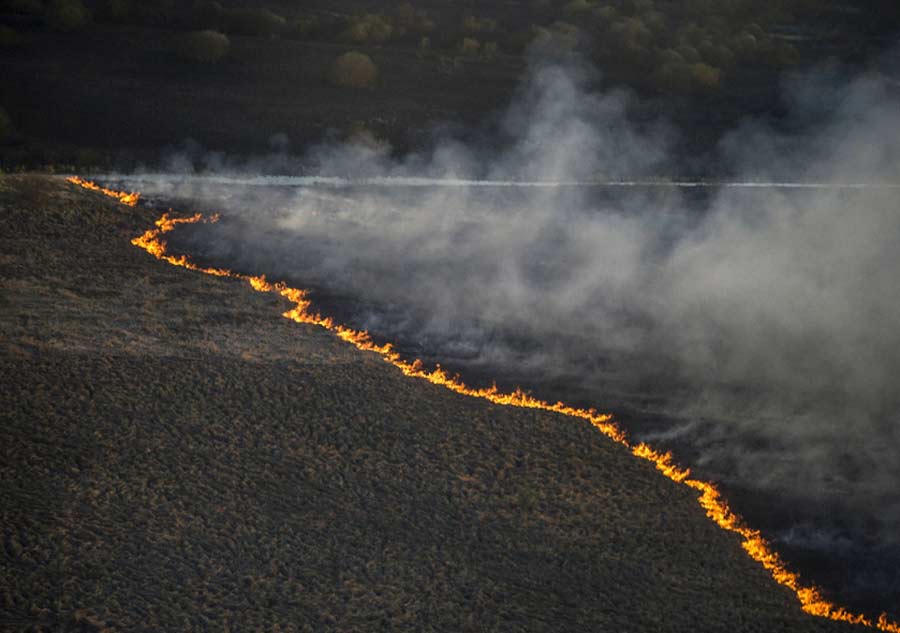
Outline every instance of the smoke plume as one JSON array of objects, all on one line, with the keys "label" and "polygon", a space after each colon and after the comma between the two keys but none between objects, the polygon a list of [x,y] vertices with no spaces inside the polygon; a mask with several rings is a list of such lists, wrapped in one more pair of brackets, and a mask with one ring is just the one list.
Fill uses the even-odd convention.
[{"label": "smoke plume", "polygon": [[[378,144],[321,145],[293,163],[283,152],[273,159],[281,170],[316,164],[319,179],[259,178],[265,160],[237,168],[218,156],[206,163],[222,168],[215,179],[143,177],[135,186],[152,195],[214,201],[228,212],[224,220],[183,238],[183,246],[209,262],[310,286],[354,323],[411,351],[462,370],[512,376],[538,391],[560,385],[602,410],[632,410],[635,432],[665,443],[683,444],[694,464],[739,487],[840,506],[842,519],[834,525],[780,525],[783,542],[835,548],[846,530],[877,536],[879,547],[897,548],[900,531],[900,286],[900,112],[896,85],[875,73],[843,81],[829,71],[785,82],[791,122],[808,122],[787,136],[760,120],[747,120],[719,142],[715,172],[754,186],[666,187],[659,177],[677,172],[680,159],[671,151],[678,133],[664,122],[634,125],[627,116],[633,97],[625,92],[595,92],[595,77],[585,68],[540,66],[520,89],[492,141],[475,148],[445,137],[428,153],[397,158]],[[817,187],[768,186],[764,183],[820,183]],[[665,422],[641,427],[642,415]]]}]

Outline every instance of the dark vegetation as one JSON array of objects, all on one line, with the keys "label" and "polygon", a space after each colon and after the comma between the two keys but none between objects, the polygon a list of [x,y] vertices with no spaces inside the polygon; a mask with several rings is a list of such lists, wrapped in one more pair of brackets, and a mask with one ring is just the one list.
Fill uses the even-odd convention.
[{"label": "dark vegetation", "polygon": [[220,61],[226,54],[230,45],[230,41],[227,36],[219,32],[211,30],[203,30],[186,33],[177,39],[176,51],[181,58],[188,61],[211,63]]},{"label": "dark vegetation", "polygon": [[375,358],[355,351],[323,331],[279,319],[284,305],[235,281],[216,279],[160,263],[127,242],[156,216],[145,208],[130,209],[48,177],[0,176],[1,389],[0,397],[0,629],[11,631],[296,631],[353,630],[813,631],[855,629],[804,616],[795,599],[744,554],[737,539],[709,523],[689,491],[670,482],[586,425],[557,415],[493,406],[405,377]]},{"label": "dark vegetation", "polygon": [[[9,69],[0,85],[0,105],[12,113],[16,134],[1,147],[0,164],[6,169],[73,163],[83,167],[128,166],[129,161],[155,162],[168,149],[191,137],[210,149],[247,153],[263,151],[271,135],[287,134],[296,149],[364,125],[399,151],[421,144],[432,126],[443,121],[481,122],[508,99],[525,69],[526,50],[547,57],[581,56],[600,68],[604,85],[626,85],[643,96],[638,119],[661,111],[685,126],[698,144],[713,142],[719,130],[748,114],[777,115],[778,73],[831,57],[859,61],[888,42],[900,23],[900,9],[894,0],[783,0],[761,3],[748,0],[538,0],[500,4],[420,1],[414,3],[270,1],[4,0],[0,4],[0,61]],[[379,81],[334,81],[334,61],[350,52],[368,56],[375,66]]]}]

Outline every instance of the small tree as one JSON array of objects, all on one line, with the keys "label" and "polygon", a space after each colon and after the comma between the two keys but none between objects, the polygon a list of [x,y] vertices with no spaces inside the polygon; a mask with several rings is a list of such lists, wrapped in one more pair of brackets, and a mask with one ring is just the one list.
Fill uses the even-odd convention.
[{"label": "small tree", "polygon": [[190,32],[177,40],[175,49],[179,57],[187,61],[206,63],[214,63],[220,61],[226,54],[230,46],[230,42],[227,36],[219,32],[210,30]]},{"label": "small tree", "polygon": [[89,14],[87,10],[80,0],[52,0],[46,5],[45,15],[46,23],[54,30],[64,32],[69,32],[77,30],[84,27],[89,22]]},{"label": "small tree", "polygon": [[342,55],[335,59],[331,66],[329,76],[331,83],[337,86],[358,89],[373,89],[378,79],[378,68],[368,55],[354,51]]}]

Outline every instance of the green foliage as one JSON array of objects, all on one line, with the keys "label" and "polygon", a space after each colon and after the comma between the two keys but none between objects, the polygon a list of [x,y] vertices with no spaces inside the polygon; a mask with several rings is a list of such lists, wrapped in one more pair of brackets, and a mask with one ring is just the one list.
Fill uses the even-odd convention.
[{"label": "green foliage", "polygon": [[12,136],[13,127],[11,118],[4,108],[0,107],[0,144],[6,141]]},{"label": "green foliage", "polygon": [[225,34],[210,29],[188,33],[178,38],[175,45],[175,50],[180,58],[187,61],[205,63],[215,63],[224,58],[230,46],[230,41]]},{"label": "green foliage", "polygon": [[51,0],[47,5],[45,11],[45,19],[48,25],[54,30],[62,32],[69,32],[78,30],[87,25],[90,16],[86,8],[80,0]]},{"label": "green foliage", "polygon": [[333,63],[330,69],[329,78],[332,84],[341,87],[357,89],[371,89],[375,87],[378,77],[378,68],[368,55],[356,51],[352,51],[339,56]]}]

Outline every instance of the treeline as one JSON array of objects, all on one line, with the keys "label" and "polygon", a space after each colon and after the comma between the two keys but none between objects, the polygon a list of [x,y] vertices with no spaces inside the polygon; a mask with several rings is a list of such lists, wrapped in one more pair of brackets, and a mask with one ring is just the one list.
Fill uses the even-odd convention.
[{"label": "treeline", "polygon": [[[213,62],[223,57],[228,47],[227,35],[275,37],[346,44],[357,48],[391,46],[416,49],[418,55],[431,55],[444,66],[458,67],[461,60],[491,60],[499,55],[519,55],[532,48],[553,55],[581,54],[592,59],[610,77],[636,86],[676,93],[714,92],[737,65],[758,65],[780,68],[797,63],[800,56],[795,43],[804,37],[793,32],[826,15],[864,15],[873,11],[888,18],[899,15],[897,0],[858,0],[852,3],[821,0],[773,0],[761,3],[755,0],[533,0],[514,13],[481,14],[467,9],[446,8],[438,15],[408,2],[397,5],[385,2],[383,11],[325,12],[281,8],[282,14],[261,6],[226,6],[214,0],[92,0],[6,0],[0,6],[23,13],[43,14],[47,26],[61,31],[76,30],[91,20],[103,23],[137,25],[195,32],[175,46],[182,58]],[[6,32],[0,40],[15,41],[16,33]]]}]

